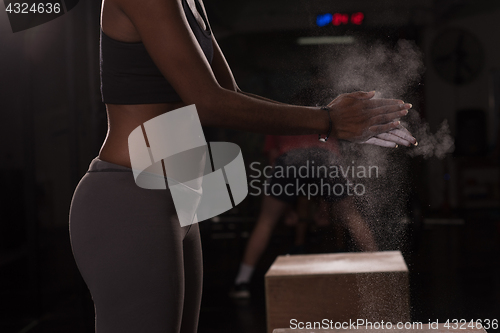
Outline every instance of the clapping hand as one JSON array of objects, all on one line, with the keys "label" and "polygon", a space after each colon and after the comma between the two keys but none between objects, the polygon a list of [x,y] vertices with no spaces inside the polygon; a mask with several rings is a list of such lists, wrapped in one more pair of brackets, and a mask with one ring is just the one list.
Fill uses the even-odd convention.
[{"label": "clapping hand", "polygon": [[374,99],[375,92],[356,92],[341,95],[336,98],[328,105],[333,124],[333,130],[337,138],[353,142],[360,143],[372,144],[385,147],[397,147],[399,144],[407,146],[414,145],[418,142],[401,124],[399,119],[407,114],[412,105],[396,99]]}]

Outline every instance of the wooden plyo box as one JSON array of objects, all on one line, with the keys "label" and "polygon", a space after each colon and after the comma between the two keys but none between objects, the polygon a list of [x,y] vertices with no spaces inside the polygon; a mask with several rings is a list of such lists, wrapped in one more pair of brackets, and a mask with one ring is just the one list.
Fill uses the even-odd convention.
[{"label": "wooden plyo box", "polygon": [[304,322],[316,322],[324,319],[340,322],[361,319],[373,321],[407,322],[410,318],[409,301],[408,269],[400,251],[387,251],[385,252],[368,252],[307,255],[295,255],[279,256],[265,275],[267,323],[267,332],[272,333],[274,329],[290,327],[291,321]]},{"label": "wooden plyo box", "polygon": [[[275,329],[272,333],[393,333],[397,332],[412,333],[458,333],[456,332],[465,333],[488,333],[480,324],[467,322],[466,329],[454,329],[451,323],[449,327],[445,327],[443,323],[438,324],[434,323],[432,325],[428,324],[423,324],[421,327],[412,323],[413,328],[407,329],[377,329],[364,327],[360,327],[356,329],[346,329],[348,330],[340,329],[315,330],[307,329]],[[478,327],[472,328],[471,329],[469,325]]]}]

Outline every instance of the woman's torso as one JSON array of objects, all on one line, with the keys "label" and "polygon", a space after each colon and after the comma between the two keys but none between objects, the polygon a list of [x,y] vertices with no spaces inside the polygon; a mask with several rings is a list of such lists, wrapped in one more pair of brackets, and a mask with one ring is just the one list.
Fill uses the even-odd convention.
[{"label": "woman's torso", "polygon": [[[169,111],[185,106],[184,102],[174,102],[150,104],[106,104],[108,119],[108,130],[106,138],[100,150],[99,159],[128,167],[131,167],[128,149],[128,137],[131,132],[146,121]],[[140,42],[141,40],[139,35],[133,24],[125,14],[121,11],[118,1],[114,0],[105,0],[102,5],[101,22],[102,31],[109,37],[117,41],[132,43]],[[192,10],[193,15],[200,25],[204,27],[206,26],[200,14],[194,10]],[[186,0],[188,4],[193,0]]]}]

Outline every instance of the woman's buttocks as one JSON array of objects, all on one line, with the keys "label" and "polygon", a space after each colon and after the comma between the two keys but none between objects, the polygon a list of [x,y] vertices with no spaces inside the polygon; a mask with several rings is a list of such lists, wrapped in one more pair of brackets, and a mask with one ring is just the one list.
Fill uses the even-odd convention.
[{"label": "woman's buttocks", "polygon": [[122,105],[108,104],[106,105],[108,117],[108,131],[106,139],[101,148],[99,155],[101,160],[131,168],[130,159],[128,148],[128,137],[133,130],[147,121],[167,112],[186,106],[184,102],[177,102],[175,103],[147,104],[131,105]]},{"label": "woman's buttocks", "polygon": [[84,221],[88,226],[89,220],[99,224],[104,224],[111,220],[113,224],[120,223],[116,227],[123,227],[127,220],[140,221],[145,224],[155,221],[159,225],[155,227],[164,228],[170,225],[175,228],[180,226],[179,222],[171,223],[177,219],[175,208],[171,194],[169,190],[154,190],[141,188],[136,183],[131,169],[95,158],[91,163],[89,171],[83,176],[74,192],[70,212],[70,222]]},{"label": "woman's buttocks", "polygon": [[[96,159],[91,163],[91,168],[80,181],[74,193],[70,208],[69,225],[72,249],[77,263],[86,282],[90,282],[86,275],[88,270],[95,271],[106,267],[95,267],[101,256],[119,256],[124,247],[133,244],[161,244],[166,247],[163,251],[176,251],[175,246],[179,246],[188,229],[180,226],[173,201],[169,190],[153,190],[140,188],[136,184],[131,170],[125,167],[117,168],[113,164]],[[101,170],[92,171],[92,165],[97,165]]]},{"label": "woman's buttocks", "polygon": [[136,185],[131,170],[125,167],[103,161],[96,158],[92,162],[89,170],[81,180],[76,189],[71,204],[69,220],[69,231],[72,251],[78,268],[91,293],[96,309],[96,326],[107,332],[123,332],[140,331],[141,327],[135,327],[131,330],[108,328],[120,326],[129,319],[131,324],[144,325],[136,317],[129,318],[126,313],[142,313],[138,317],[148,323],[167,315],[175,319],[183,314],[176,310],[183,286],[183,246],[197,235],[190,230],[198,231],[191,225],[181,228],[169,190],[155,190],[143,189]]}]

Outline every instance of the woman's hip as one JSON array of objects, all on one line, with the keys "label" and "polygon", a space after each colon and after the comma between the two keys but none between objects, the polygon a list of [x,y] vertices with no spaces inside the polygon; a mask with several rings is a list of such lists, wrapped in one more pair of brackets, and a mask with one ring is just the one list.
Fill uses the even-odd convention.
[{"label": "woman's hip", "polygon": [[[69,229],[72,249],[76,261],[80,268],[83,264],[87,266],[93,262],[97,262],[100,256],[134,255],[127,252],[128,248],[135,248],[136,252],[141,250],[141,255],[146,257],[153,256],[160,257],[164,255],[175,256],[182,253],[183,241],[190,228],[180,226],[173,201],[169,190],[157,190],[143,189],[136,185],[130,168],[103,161],[96,158],[91,163],[88,171],[80,181],[74,193],[71,204],[69,218]],[[200,236],[196,227],[190,234],[197,232],[196,238]]]}]

